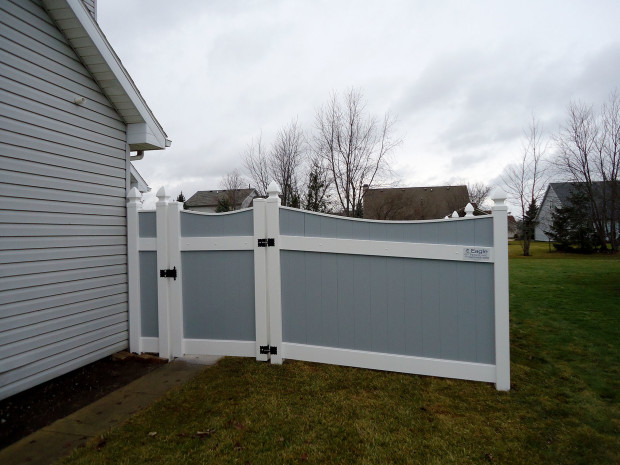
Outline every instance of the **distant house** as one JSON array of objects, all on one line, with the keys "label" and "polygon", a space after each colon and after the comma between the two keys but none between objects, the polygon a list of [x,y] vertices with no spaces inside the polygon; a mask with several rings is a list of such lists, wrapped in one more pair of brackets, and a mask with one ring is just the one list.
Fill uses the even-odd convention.
[{"label": "distant house", "polygon": [[455,211],[464,217],[464,208],[470,201],[467,186],[462,185],[456,186],[442,186],[420,187],[375,189],[367,189],[364,196],[363,205],[363,217],[368,219],[389,220],[420,220],[439,219],[451,215]]},{"label": "distant house", "polygon": [[[132,182],[141,190],[148,190],[146,183],[131,164],[131,159],[141,159],[145,151],[166,149],[171,143],[96,22],[96,0],[3,0],[0,5],[2,22],[0,37],[3,59],[0,75],[2,117],[0,121],[0,190],[3,197],[0,224],[0,400],[128,347],[127,194]],[[142,152],[134,158],[129,155],[134,151]]]},{"label": "distant house", "polygon": [[[579,189],[584,187],[585,183],[575,182],[561,182],[559,183],[550,183],[545,192],[537,217],[537,225],[535,233],[535,240],[544,241],[550,240],[545,231],[549,231],[552,225],[552,214],[556,207],[564,207],[569,204],[571,193]],[[595,182],[593,185],[594,192],[599,194],[599,202],[603,197],[603,189],[606,189],[608,197],[611,190],[609,183],[599,182]],[[620,212],[616,212],[615,218],[620,218]],[[620,201],[616,207],[620,209]]]},{"label": "distant house", "polygon": [[218,206],[224,202],[228,202],[231,210],[236,210],[250,207],[254,198],[258,197],[258,192],[253,188],[246,189],[226,190],[216,190],[198,191],[185,202],[185,208],[196,211],[211,213],[216,212]]},{"label": "distant house", "polygon": [[513,239],[517,238],[519,230],[519,226],[517,221],[513,215],[508,215],[507,217],[508,229],[508,237],[509,239]]}]

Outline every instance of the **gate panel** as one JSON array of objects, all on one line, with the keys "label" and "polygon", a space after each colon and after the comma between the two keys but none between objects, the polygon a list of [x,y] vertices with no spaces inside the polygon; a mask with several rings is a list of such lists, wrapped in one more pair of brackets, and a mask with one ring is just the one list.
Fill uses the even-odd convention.
[{"label": "gate panel", "polygon": [[[318,362],[484,381],[497,381],[499,376],[496,364],[496,332],[502,325],[496,325],[495,284],[497,277],[494,237],[502,237],[494,229],[494,216],[415,222],[388,222],[353,219],[280,208],[280,247],[283,344],[283,357]],[[506,389],[504,378],[497,388]]]},{"label": "gate panel", "polygon": [[180,218],[182,287],[183,353],[196,354],[255,356],[256,336],[254,275],[253,216],[252,209],[219,214],[210,214],[194,212],[181,212]]},{"label": "gate panel", "polygon": [[158,309],[157,282],[158,276],[156,251],[141,251],[139,254],[140,280],[141,310],[141,337],[158,338]]},{"label": "gate panel", "polygon": [[255,341],[254,265],[253,251],[219,251],[203,252],[182,252],[183,286],[183,331],[185,339],[207,339],[249,341]]}]

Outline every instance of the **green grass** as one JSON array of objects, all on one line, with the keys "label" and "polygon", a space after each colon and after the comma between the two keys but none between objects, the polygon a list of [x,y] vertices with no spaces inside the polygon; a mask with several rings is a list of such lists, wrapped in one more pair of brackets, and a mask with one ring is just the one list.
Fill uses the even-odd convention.
[{"label": "green grass", "polygon": [[568,255],[548,252],[547,244],[533,244],[532,257],[518,257],[517,244],[510,244],[511,357],[512,391],[498,393],[492,384],[452,380],[289,361],[278,367],[248,359],[226,358],[127,423],[64,461],[71,464],[114,463],[242,463],[260,464],[283,463],[322,463],[537,464],[620,464],[620,261],[617,257]]}]

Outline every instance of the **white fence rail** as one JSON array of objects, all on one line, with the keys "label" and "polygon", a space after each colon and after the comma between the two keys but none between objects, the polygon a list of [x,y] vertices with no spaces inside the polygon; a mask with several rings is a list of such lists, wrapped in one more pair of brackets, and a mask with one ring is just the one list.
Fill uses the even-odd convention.
[{"label": "white fence rail", "polygon": [[[156,352],[166,359],[194,353],[247,356],[277,364],[287,358],[428,375],[494,382],[498,390],[508,390],[510,386],[507,232],[507,209],[501,196],[497,197],[491,215],[420,222],[384,222],[343,218],[281,207],[275,188],[267,199],[255,199],[253,209],[223,214],[211,214],[181,211],[181,204],[171,201],[161,188],[155,212],[140,211],[140,194],[133,189],[128,199],[130,347],[133,352]],[[144,284],[153,281],[153,273],[157,273],[156,293]]]}]

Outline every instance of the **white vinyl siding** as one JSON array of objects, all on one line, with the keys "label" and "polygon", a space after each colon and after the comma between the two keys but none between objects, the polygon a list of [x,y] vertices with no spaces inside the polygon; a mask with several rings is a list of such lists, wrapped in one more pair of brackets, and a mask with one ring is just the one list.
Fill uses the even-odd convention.
[{"label": "white vinyl siding", "polygon": [[[126,125],[38,1],[6,0],[1,3],[0,101],[0,399],[128,347],[127,304],[126,209],[125,204],[127,176]],[[83,105],[73,103],[78,96],[86,99]]]}]

